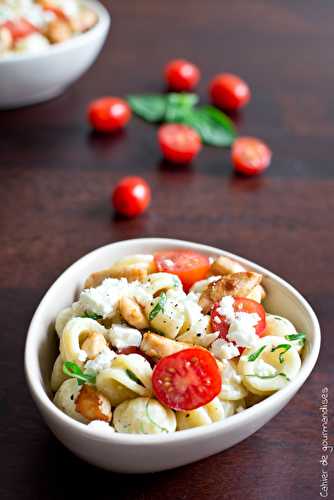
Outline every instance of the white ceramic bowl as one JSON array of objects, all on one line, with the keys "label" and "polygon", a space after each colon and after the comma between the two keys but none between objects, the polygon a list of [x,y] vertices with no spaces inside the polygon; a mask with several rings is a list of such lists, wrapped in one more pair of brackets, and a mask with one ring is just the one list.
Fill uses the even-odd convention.
[{"label": "white ceramic bowl", "polygon": [[[179,240],[155,238],[146,238],[119,242],[102,247],[81,258],[65,271],[50,288],[42,300],[33,317],[27,337],[25,352],[25,368],[27,380],[34,400],[47,424],[59,440],[74,453],[88,462],[107,469],[120,472],[135,473],[151,472],[173,468],[201,459],[226,449],[245,439],[265,424],[287,404],[309,376],[316,362],[320,346],[320,329],[316,316],[308,303],[291,285],[265,269],[244,259],[224,251],[212,247]],[[268,311],[286,316],[295,324],[298,330],[306,333],[307,339],[306,350],[302,366],[297,378],[280,391],[252,407],[223,421],[207,426],[183,431],[168,435],[135,435],[96,431],[85,425],[74,420],[63,413],[52,403],[49,382],[52,365],[56,355],[56,336],[52,327],[55,317],[59,310],[70,304],[82,286],[85,279],[91,272],[107,267],[114,261],[125,255],[140,253],[152,253],[160,249],[195,249],[210,256],[228,255],[248,268],[264,274],[264,285],[268,294],[265,305]]]},{"label": "white ceramic bowl", "polygon": [[90,30],[63,43],[52,45],[45,51],[35,54],[14,54],[4,58],[0,58],[0,108],[5,109],[14,108],[47,100],[56,96],[63,92],[65,88],[78,79],[93,63],[101,49],[107,35],[110,23],[110,17],[106,9],[97,1],[85,0],[85,4],[94,10],[99,18],[98,23]]}]

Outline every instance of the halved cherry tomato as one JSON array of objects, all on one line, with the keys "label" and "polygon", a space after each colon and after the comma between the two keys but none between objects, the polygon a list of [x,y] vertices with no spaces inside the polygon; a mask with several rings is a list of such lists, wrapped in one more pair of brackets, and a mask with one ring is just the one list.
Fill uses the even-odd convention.
[{"label": "halved cherry tomato", "polygon": [[231,154],[231,159],[236,171],[248,175],[256,175],[261,173],[269,167],[271,161],[272,153],[268,146],[261,140],[251,137],[238,137],[233,144]]},{"label": "halved cherry tomato", "polygon": [[[241,297],[235,297],[233,307],[235,312],[255,313],[259,315],[260,319],[257,324],[255,328],[256,334],[261,337],[265,329],[266,324],[265,315],[265,311],[262,305],[255,301],[254,300]],[[217,302],[212,310],[211,315],[211,327],[212,331],[219,331],[219,337],[226,339],[227,334],[229,329],[229,323],[223,315],[219,313],[219,305]]]},{"label": "halved cherry tomato", "polygon": [[32,24],[27,20],[23,18],[19,18],[14,20],[9,20],[1,25],[5,27],[10,31],[15,43],[19,39],[27,37],[31,34],[39,31],[37,27]]},{"label": "halved cherry tomato", "polygon": [[115,97],[103,97],[96,100],[91,103],[88,108],[88,119],[94,129],[101,132],[115,132],[125,127],[131,117],[131,109],[125,100]]},{"label": "halved cherry tomato", "polygon": [[207,277],[210,264],[208,257],[202,254],[189,250],[181,251],[173,251],[159,252],[154,255],[155,262],[158,272],[166,272],[176,274],[180,279],[185,290],[188,291],[194,283]]},{"label": "halved cherry tomato", "polygon": [[165,69],[165,78],[168,85],[170,89],[177,91],[189,91],[193,89],[198,83],[200,79],[200,72],[198,67],[190,62],[186,60],[182,59],[171,60],[166,66]]},{"label": "halved cherry tomato", "polygon": [[144,212],[150,204],[151,198],[151,189],[147,182],[143,179],[139,177],[124,177],[116,186],[112,194],[112,204],[117,212],[128,217],[134,217]]},{"label": "halved cherry tomato", "polygon": [[231,111],[239,109],[245,106],[249,102],[251,95],[250,89],[246,82],[234,74],[225,73],[216,76],[211,82],[209,90],[212,102],[219,108],[226,109]]},{"label": "halved cherry tomato", "polygon": [[220,393],[222,381],[218,366],[213,356],[206,350],[199,348],[189,348],[163,358],[159,361],[153,371],[152,380],[153,390],[158,400],[170,408],[177,410],[193,410],[208,403]]},{"label": "halved cherry tomato", "polygon": [[160,127],[158,131],[158,141],[163,154],[166,159],[174,163],[183,164],[190,163],[199,152],[202,146],[199,134],[193,128],[179,124],[168,124]]}]

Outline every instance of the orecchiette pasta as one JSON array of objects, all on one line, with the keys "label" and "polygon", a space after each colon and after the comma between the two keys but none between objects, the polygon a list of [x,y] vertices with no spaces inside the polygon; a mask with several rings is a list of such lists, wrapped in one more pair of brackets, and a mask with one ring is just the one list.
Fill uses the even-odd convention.
[{"label": "orecchiette pasta", "polygon": [[128,401],[126,401],[117,406],[114,413],[113,423],[116,431],[125,433],[146,434],[151,434],[170,433],[176,431],[176,418],[173,411],[160,404],[157,400],[143,397],[141,397]]},{"label": "orecchiette pasta", "polygon": [[294,325],[284,317],[267,313],[261,303],[266,298],[261,275],[247,270],[229,258],[220,256],[212,262],[202,255],[186,252],[182,255],[181,262],[190,259],[187,265],[198,264],[204,268],[199,280],[189,283],[189,270],[179,276],[158,270],[173,268],[174,252],[168,252],[166,266],[161,262],[162,255],[137,255],[124,257],[107,269],[90,275],[77,301],[56,316],[55,328],[60,340],[60,352],[54,364],[51,377],[51,388],[55,392],[54,403],[69,416],[96,429],[102,436],[105,431],[144,434],[163,434],[211,424],[225,419],[250,407],[284,387],[298,375],[301,365],[306,334],[298,333]]}]

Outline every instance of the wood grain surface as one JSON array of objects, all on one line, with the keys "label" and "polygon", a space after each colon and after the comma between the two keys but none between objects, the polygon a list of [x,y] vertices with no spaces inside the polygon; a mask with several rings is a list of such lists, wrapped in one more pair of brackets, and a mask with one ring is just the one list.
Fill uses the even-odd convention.
[{"label": "wood grain surface", "polygon": [[[322,386],[330,387],[330,417],[334,408],[333,365],[334,354],[333,327],[333,241],[334,185],[333,152],[334,124],[333,85],[334,5],[331,1],[215,0],[140,0],[114,0],[110,9],[113,15],[111,34],[95,66],[62,96],[47,103],[14,111],[0,112],[0,121],[1,279],[0,290],[1,352],[0,416],[1,500],[76,499],[86,498],[144,500],[265,500],[270,499],[315,500],[320,494],[321,423],[319,409]],[[307,297],[319,316],[324,335],[319,361],[313,374],[290,404],[260,431],[232,449],[192,465],[164,473],[128,477],[98,470],[77,459],[56,441],[42,421],[27,391],[23,371],[23,346],[30,319],[43,294],[59,274],[75,260],[96,247],[122,239],[144,236],[160,236],[187,239],[220,247],[258,262],[288,280]],[[217,72],[230,71],[242,75],[253,88],[253,99],[245,111],[235,118],[241,134],[260,136],[269,143],[274,153],[272,166],[264,177],[245,179],[232,174],[228,151],[206,147],[192,167],[174,168],[162,162],[155,139],[156,128],[134,118],[126,131],[114,137],[92,134],[85,120],[86,103],[97,96],[158,91],[163,90],[161,71],[168,58],[183,56],[199,64],[204,75],[199,89],[204,102],[209,79]],[[139,219],[126,220],[113,215],[108,198],[115,182],[125,174],[142,174],[154,188],[152,208]],[[334,491],[334,453],[328,470]],[[334,419],[330,419],[329,430],[333,443]]]}]

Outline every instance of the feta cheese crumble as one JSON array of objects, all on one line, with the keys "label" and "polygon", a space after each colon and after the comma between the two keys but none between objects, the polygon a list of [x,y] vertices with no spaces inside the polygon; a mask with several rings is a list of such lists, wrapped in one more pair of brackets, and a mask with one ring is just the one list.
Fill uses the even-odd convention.
[{"label": "feta cheese crumble", "polygon": [[121,349],[134,346],[139,347],[141,343],[142,336],[139,330],[120,324],[114,324],[109,332],[108,336],[113,346],[117,348],[117,349]]},{"label": "feta cheese crumble", "polygon": [[115,432],[115,429],[110,425],[106,422],[101,420],[92,420],[92,421],[88,423],[88,427],[94,430],[94,431],[103,432]]},{"label": "feta cheese crumble", "polygon": [[215,357],[221,360],[224,359],[231,359],[237,356],[240,354],[239,350],[236,345],[231,342],[228,342],[224,339],[217,339],[212,343],[211,347],[211,351]]},{"label": "feta cheese crumble", "polygon": [[81,292],[79,302],[83,309],[102,316],[103,318],[115,316],[120,298],[126,294],[129,290],[129,286],[128,281],[124,278],[119,279],[107,278],[98,287],[86,289]]},{"label": "feta cheese crumble", "polygon": [[237,312],[233,320],[230,325],[228,333],[226,338],[230,341],[235,343],[238,347],[256,347],[259,341],[259,338],[256,333],[255,327],[260,319],[259,315],[257,313],[253,313]]},{"label": "feta cheese crumble", "polygon": [[221,299],[219,306],[216,310],[218,314],[224,316],[227,322],[230,323],[234,320],[235,316],[235,313],[233,305],[234,305],[234,298],[231,296],[226,296]]},{"label": "feta cheese crumble", "polygon": [[85,365],[85,371],[97,373],[110,367],[111,363],[112,360],[116,357],[116,353],[107,347],[101,351],[97,356],[95,359],[87,361]]}]

